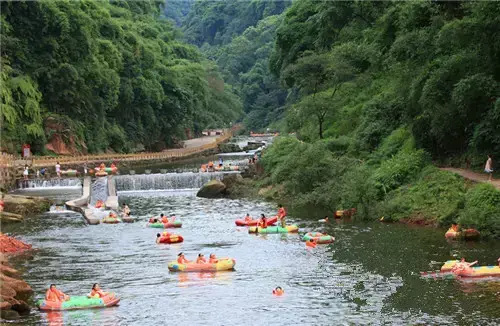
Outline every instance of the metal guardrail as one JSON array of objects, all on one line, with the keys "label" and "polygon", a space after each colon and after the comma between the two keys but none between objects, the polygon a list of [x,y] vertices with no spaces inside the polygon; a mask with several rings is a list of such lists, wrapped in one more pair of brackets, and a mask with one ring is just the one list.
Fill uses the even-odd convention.
[{"label": "metal guardrail", "polygon": [[217,148],[219,144],[228,140],[233,136],[231,130],[225,130],[224,135],[216,138],[215,142],[190,148],[171,149],[160,152],[155,152],[128,154],[99,154],[87,155],[65,156],[51,156],[33,157],[27,160],[17,158],[14,156],[9,154],[5,155],[0,155],[0,166],[4,167],[21,166],[27,165],[31,167],[41,167],[55,165],[58,161],[61,165],[78,164],[89,162],[114,161],[132,161],[153,160],[183,157]]}]

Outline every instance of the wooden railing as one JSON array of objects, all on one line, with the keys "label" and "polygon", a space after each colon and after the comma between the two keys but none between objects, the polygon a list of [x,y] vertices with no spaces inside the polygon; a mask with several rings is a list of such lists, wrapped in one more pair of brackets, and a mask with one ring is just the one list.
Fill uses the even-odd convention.
[{"label": "wooden railing", "polygon": [[87,162],[106,162],[113,161],[117,162],[122,161],[136,161],[157,160],[184,157],[203,152],[208,150],[217,148],[219,144],[228,140],[232,137],[232,132],[226,129],[224,135],[216,138],[215,142],[202,145],[196,147],[165,150],[161,152],[155,152],[128,154],[101,154],[85,155],[63,156],[49,156],[33,157],[27,160],[21,159],[17,159],[11,155],[0,156],[0,164],[5,164],[8,166],[22,166],[27,165],[31,167],[46,167],[55,165],[58,162],[62,165],[81,164]]}]

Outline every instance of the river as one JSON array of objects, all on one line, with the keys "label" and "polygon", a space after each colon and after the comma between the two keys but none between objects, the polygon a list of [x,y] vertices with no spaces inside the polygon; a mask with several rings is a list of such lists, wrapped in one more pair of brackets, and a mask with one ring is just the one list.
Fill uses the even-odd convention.
[{"label": "river", "polygon": [[[208,199],[196,198],[193,191],[157,191],[121,193],[120,202],[125,201],[142,221],[132,224],[86,226],[82,217],[74,213],[46,214],[28,217],[23,225],[3,226],[3,232],[12,232],[38,249],[31,258],[20,257],[12,261],[35,291],[35,296],[40,299],[51,282],[69,295],[88,294],[93,282],[99,282],[103,288],[117,293],[122,298],[119,306],[106,309],[71,311],[50,314],[34,311],[21,322],[26,325],[163,325],[168,323],[194,325],[405,325],[413,324],[432,325],[498,325],[500,321],[500,282],[466,282],[454,280],[422,279],[418,271],[438,270],[444,260],[464,256],[470,261],[478,259],[481,264],[493,264],[500,255],[500,244],[496,242],[463,243],[447,243],[442,230],[393,224],[341,222],[324,225],[299,216],[289,218],[290,222],[297,222],[303,231],[325,231],[337,237],[335,243],[308,250],[297,235],[250,235],[245,228],[237,228],[233,222],[248,212],[254,217],[262,212],[271,215],[277,209],[269,203],[251,200]],[[167,263],[175,259],[180,250],[193,260],[199,252],[236,258],[235,271],[219,273],[169,273]],[[154,243],[157,230],[145,227],[146,218],[161,212],[174,213],[183,221],[183,227],[174,231],[183,235],[185,243],[170,245]],[[276,285],[285,288],[284,297],[274,297],[271,292]]]}]

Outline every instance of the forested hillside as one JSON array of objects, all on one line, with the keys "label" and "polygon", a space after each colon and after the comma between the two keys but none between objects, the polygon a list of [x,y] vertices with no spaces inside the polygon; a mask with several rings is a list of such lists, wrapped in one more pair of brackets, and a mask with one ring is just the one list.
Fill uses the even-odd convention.
[{"label": "forested hillside", "polygon": [[159,1],[41,1],[1,2],[1,60],[2,150],[20,151],[20,144],[29,143],[36,154],[44,153],[46,142],[55,146],[63,142],[70,151],[96,152],[108,150],[123,151],[145,148],[149,150],[161,149],[184,137],[186,127],[195,133],[206,127],[219,127],[235,120],[241,112],[241,103],[224,83],[215,65],[207,61],[194,46],[188,45],[177,38],[178,33],[168,21],[159,18],[163,2]]},{"label": "forested hillside", "polygon": [[500,160],[500,107],[499,90],[500,70],[500,4],[493,2],[447,2],[425,1],[413,2],[321,1],[302,0],[295,2],[285,13],[277,30],[275,46],[270,58],[271,70],[287,91],[285,131],[297,131],[298,140],[287,136],[278,140],[262,157],[266,175],[260,186],[268,186],[266,195],[288,202],[291,208],[315,207],[331,211],[342,208],[358,207],[357,218],[379,218],[449,225],[452,221],[477,228],[485,234],[500,236],[500,192],[488,184],[474,185],[451,173],[438,170],[430,162],[465,165],[482,170],[488,154]]},{"label": "forested hillside", "polygon": [[247,114],[244,124],[250,129],[262,128],[279,122],[284,116],[284,106],[287,94],[285,89],[280,87],[278,78],[270,73],[269,66],[269,58],[273,49],[276,35],[276,31],[282,20],[281,14],[287,7],[291,5],[291,1],[267,1],[263,0],[241,1],[206,1],[202,0],[195,3],[183,24],[184,37],[189,42],[199,46],[206,57],[215,61],[220,68],[225,82],[231,84],[235,93],[242,101],[244,110]]}]

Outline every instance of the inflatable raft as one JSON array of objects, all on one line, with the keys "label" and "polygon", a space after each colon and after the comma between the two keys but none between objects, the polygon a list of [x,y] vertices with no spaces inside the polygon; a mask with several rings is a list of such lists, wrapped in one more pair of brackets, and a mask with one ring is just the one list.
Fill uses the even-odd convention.
[{"label": "inflatable raft", "polygon": [[[239,219],[235,221],[235,224],[238,226],[257,226],[260,219],[254,219],[248,222],[247,222],[243,219]],[[277,222],[278,218],[279,217],[275,216],[268,219],[267,220],[267,224],[269,225],[273,225]]]},{"label": "inflatable raft", "polygon": [[95,176],[98,177],[103,177],[108,175],[108,173],[104,171],[99,171],[95,173]]},{"label": "inflatable raft", "polygon": [[178,228],[182,227],[182,222],[177,220],[172,221],[174,222],[163,223],[161,222],[153,223],[149,223],[148,226],[152,228]]},{"label": "inflatable raft", "polygon": [[179,243],[183,242],[184,238],[180,235],[174,234],[170,234],[166,236],[164,236],[162,235],[159,239],[159,243],[164,243],[168,244],[175,243]]},{"label": "inflatable raft", "polygon": [[89,298],[85,296],[71,296],[70,300],[62,302],[60,301],[47,301],[43,299],[38,301],[36,305],[40,310],[45,311],[51,311],[70,310],[79,309],[102,308],[109,307],[117,305],[119,302],[121,300],[112,293],[102,298]]},{"label": "inflatable raft", "polygon": [[102,219],[102,223],[111,224],[115,224],[123,222],[117,217],[111,217],[107,216]]},{"label": "inflatable raft", "polygon": [[219,258],[218,262],[214,264],[206,263],[199,264],[195,263],[180,264],[176,261],[170,262],[168,265],[168,269],[173,272],[213,272],[222,271],[233,270],[236,262],[233,258]]},{"label": "inflatable raft", "polygon": [[449,228],[447,232],[445,234],[445,238],[448,239],[457,239],[461,238],[465,240],[475,240],[479,238],[480,236],[480,232],[475,229],[465,229],[461,231],[456,231],[452,228]]},{"label": "inflatable raft", "polygon": [[283,228],[279,226],[269,226],[266,228],[257,227],[253,226],[254,227],[249,227],[248,232],[251,233],[271,234],[274,233],[297,233],[298,231],[298,226],[296,225],[289,225],[284,228]]},{"label": "inflatable raft", "polygon": [[310,239],[314,239],[317,244],[326,244],[334,242],[335,238],[329,235],[320,233],[318,232],[310,232],[306,234],[305,234],[302,240],[305,241],[309,241]]},{"label": "inflatable raft", "polygon": [[456,275],[459,276],[466,278],[471,278],[494,277],[500,277],[500,266],[479,266],[477,267],[467,267],[454,269],[452,272]]},{"label": "inflatable raft", "polygon": [[460,262],[459,260],[449,260],[444,263],[445,264],[441,267],[440,271],[443,272],[450,272],[456,264]]},{"label": "inflatable raft", "polygon": [[72,176],[76,176],[78,173],[78,171],[76,170],[69,169],[67,170],[61,171],[62,176],[63,175]]}]

